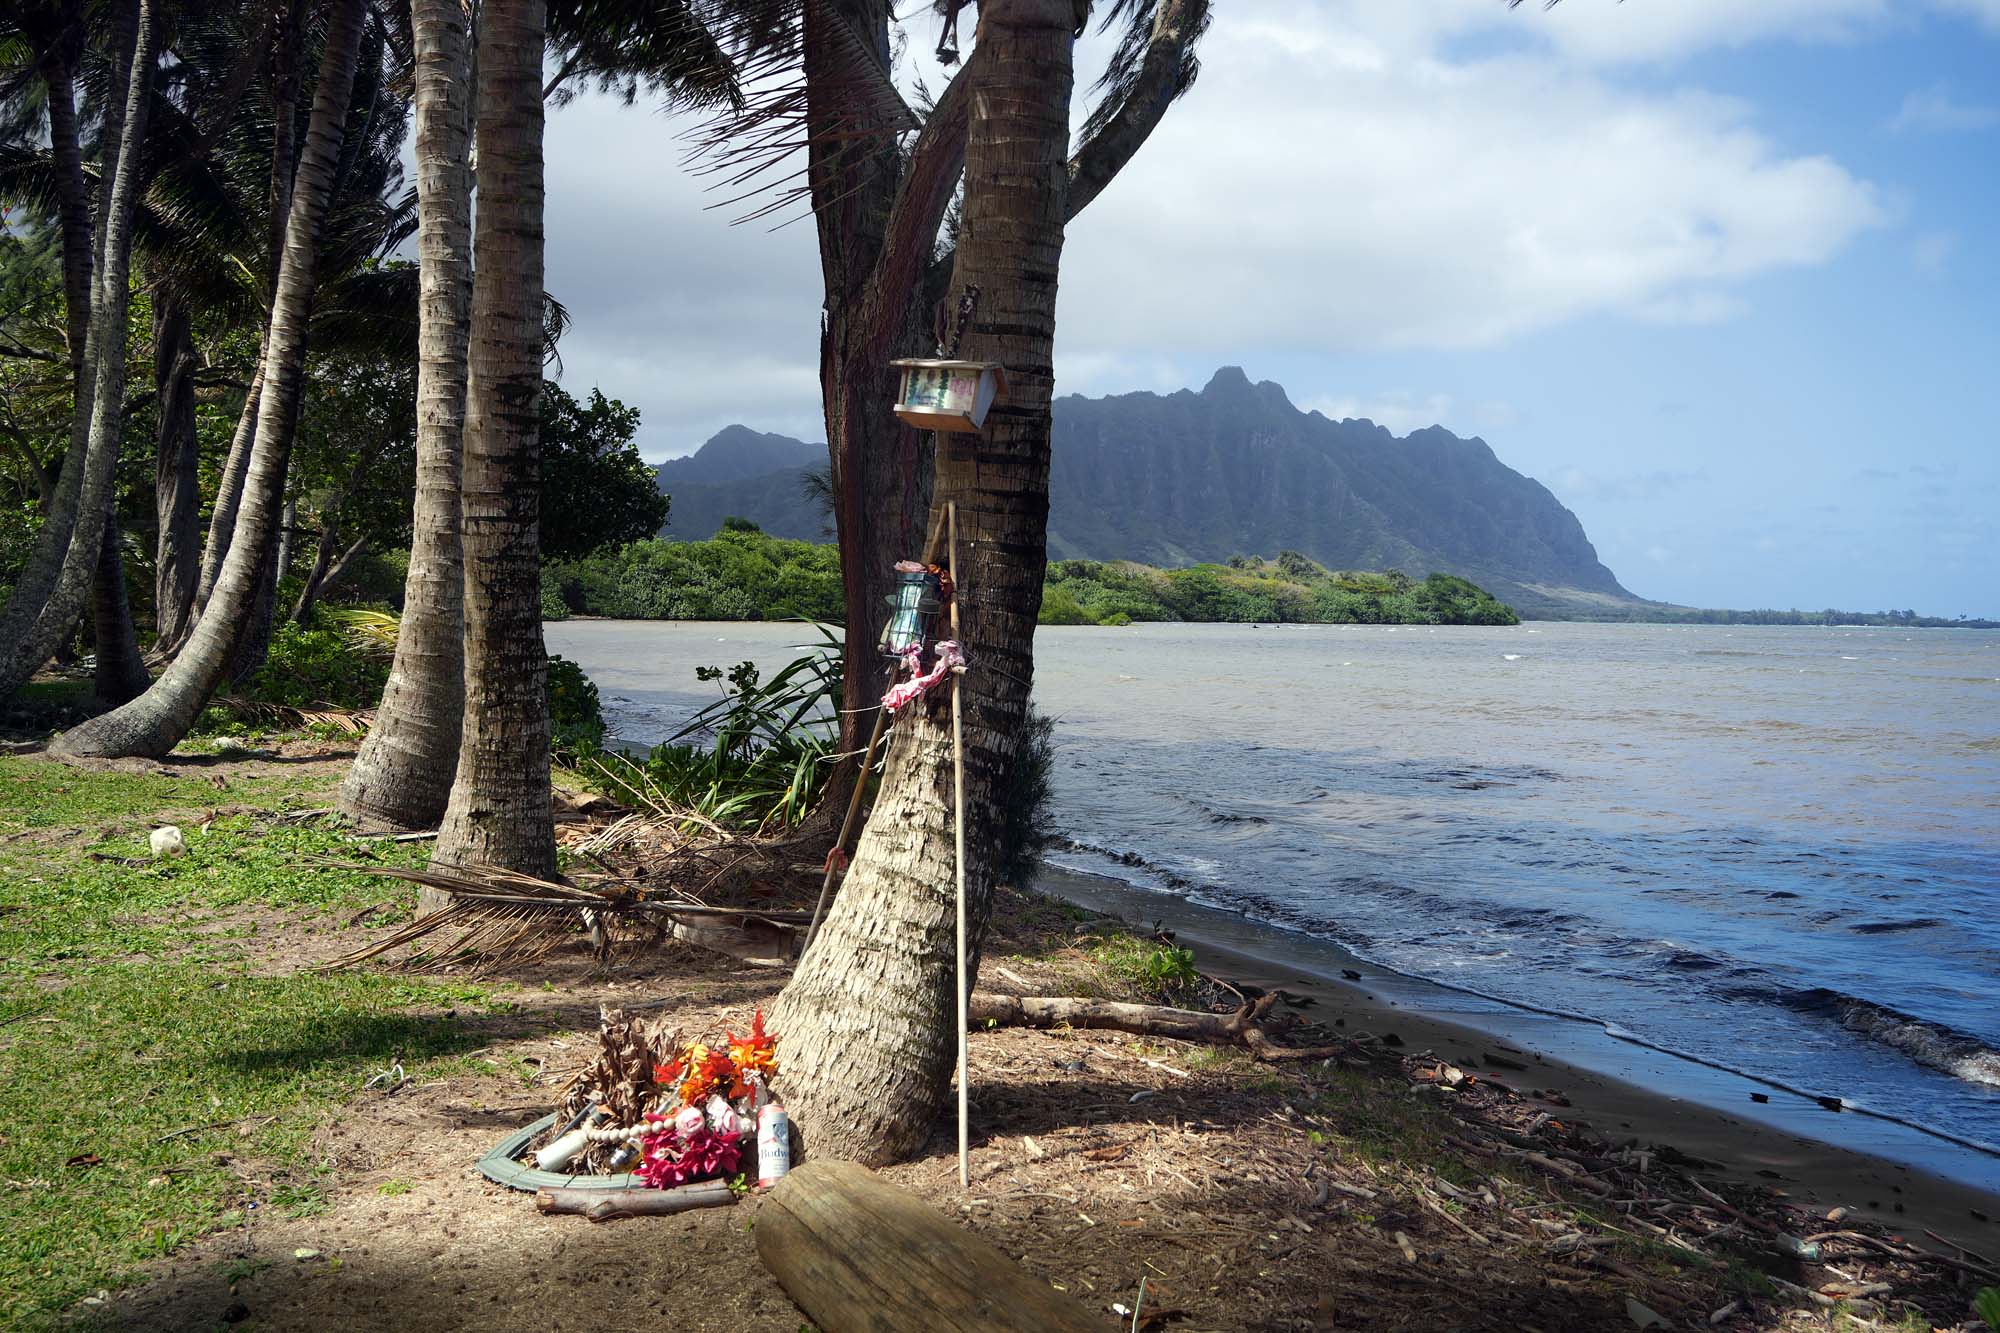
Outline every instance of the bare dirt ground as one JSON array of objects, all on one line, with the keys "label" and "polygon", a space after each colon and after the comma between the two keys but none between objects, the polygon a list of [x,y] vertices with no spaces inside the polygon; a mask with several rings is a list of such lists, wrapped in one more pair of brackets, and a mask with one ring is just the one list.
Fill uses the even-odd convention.
[{"label": "bare dirt ground", "polygon": [[[1816,1260],[1787,1257],[1785,1237],[1806,1227],[1774,1197],[1715,1182],[1734,1202],[1705,1203],[1674,1167],[1560,1121],[1560,1108],[1450,1078],[1460,1072],[1417,1051],[1358,1051],[1354,1067],[1256,1063],[1247,1053],[1111,1032],[999,1029],[971,1039],[972,1191],[958,1189],[952,1125],[942,1121],[923,1155],[884,1173],[1119,1328],[1146,1281],[1138,1329],[1449,1330],[1967,1328],[1978,1263],[1899,1258],[1872,1231],[1853,1243],[1826,1239]],[[579,951],[502,973],[511,1009],[471,1017],[486,1044],[455,1077],[367,1088],[320,1125],[313,1149],[327,1192],[312,1216],[284,1216],[270,1201],[283,1170],[257,1161],[233,1161],[247,1220],[160,1260],[151,1278],[77,1312],[91,1322],[138,1328],[604,1330],[661,1322],[694,1329],[799,1330],[810,1325],[755,1257],[756,1196],[731,1207],[600,1224],[537,1213],[531,1196],[484,1181],[473,1163],[505,1136],[544,1114],[593,1050],[600,1006],[665,1009],[690,1037],[741,1029],[784,976],[678,944],[605,968]],[[1025,994],[1132,995],[1081,946],[1106,929],[1035,897],[1008,893],[986,958],[985,987]],[[259,919],[251,967],[275,972],[317,965],[386,931],[364,916],[333,932]]]},{"label": "bare dirt ground", "polygon": [[[1739,1267],[1665,1263],[1613,1220],[1593,1225],[1551,1182],[1507,1168],[1483,1173],[1422,1156],[1452,1128],[1386,1074],[1355,1075],[1334,1084],[1197,1047],[1111,1033],[1005,1030],[979,1034],[972,1043],[973,1191],[960,1194],[948,1124],[919,1159],[885,1172],[1117,1326],[1113,1302],[1129,1307],[1147,1278],[1141,1326],[1183,1329],[1614,1329],[1639,1327],[1653,1313],[1677,1326],[1744,1328],[1869,1327],[1793,1297]],[[315,1154],[334,1179],[325,1213],[291,1219],[257,1207],[243,1226],[184,1250],[101,1312],[117,1325],[148,1328],[603,1329],[659,1318],[694,1328],[798,1330],[805,1320],[755,1258],[756,1201],[674,1217],[597,1224],[536,1213],[530,1196],[485,1182],[471,1164],[505,1135],[541,1115],[591,1050],[599,1005],[667,1007],[688,1032],[720,1032],[774,994],[778,978],[678,946],[609,978],[575,957],[544,963],[513,1013],[486,1017],[485,1073],[364,1093],[320,1129]],[[1060,956],[1052,963],[1011,956],[1003,966],[1032,986],[1075,978]],[[255,1163],[240,1163],[247,1199],[269,1193]],[[1822,1286],[1840,1279],[1799,1265],[1790,1276]],[[273,966],[295,942],[271,938]]]}]

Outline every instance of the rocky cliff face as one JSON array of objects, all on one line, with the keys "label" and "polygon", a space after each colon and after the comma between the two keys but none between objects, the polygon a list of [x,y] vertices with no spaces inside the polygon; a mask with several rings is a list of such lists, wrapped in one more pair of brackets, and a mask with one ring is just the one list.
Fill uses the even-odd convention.
[{"label": "rocky cliff face", "polygon": [[[1502,464],[1486,444],[1433,426],[1400,439],[1368,420],[1335,421],[1297,409],[1274,382],[1252,383],[1240,369],[1227,366],[1200,391],[1056,400],[1050,527],[1051,558],[1132,559],[1166,567],[1295,549],[1333,568],[1400,569],[1418,577],[1441,571],[1473,580],[1526,611],[1635,600],[1600,561],[1577,518],[1542,485]],[[690,458],[662,465],[663,485],[675,495],[670,535],[706,538],[727,514],[742,514],[778,535],[824,540],[826,519],[804,496],[802,473],[824,464],[824,448],[731,427]]]},{"label": "rocky cliff face", "polygon": [[1598,558],[1579,521],[1543,485],[1503,465],[1484,442],[1432,427],[1400,439],[1368,420],[1335,421],[1297,409],[1275,383],[1252,384],[1239,368],[1220,369],[1203,391],[1058,399],[1052,479],[1051,546],[1055,557],[1131,558],[1169,566],[1293,548],[1333,568],[1400,569],[1418,577],[1442,571],[1471,579],[1513,601],[1569,600],[1562,590],[1623,600],[1631,597]]}]

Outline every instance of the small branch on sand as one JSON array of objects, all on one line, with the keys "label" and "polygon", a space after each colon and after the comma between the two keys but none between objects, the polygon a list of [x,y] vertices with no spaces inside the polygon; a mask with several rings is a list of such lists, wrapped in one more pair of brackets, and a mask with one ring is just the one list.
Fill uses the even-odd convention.
[{"label": "small branch on sand", "polygon": [[1350,1040],[1326,1046],[1292,1047],[1279,1044],[1260,1026],[1280,996],[1275,990],[1229,1014],[1210,1014],[1170,1007],[1064,997],[1021,997],[979,992],[972,997],[969,1018],[975,1026],[1058,1027],[1117,1030],[1134,1034],[1248,1048],[1258,1059],[1270,1062],[1324,1060],[1364,1056],[1366,1052]]},{"label": "small branch on sand", "polygon": [[541,1213],[580,1215],[597,1222],[629,1217],[666,1215],[694,1209],[730,1205],[737,1197],[723,1181],[708,1181],[670,1189],[621,1189],[549,1188],[538,1191],[535,1204]]}]

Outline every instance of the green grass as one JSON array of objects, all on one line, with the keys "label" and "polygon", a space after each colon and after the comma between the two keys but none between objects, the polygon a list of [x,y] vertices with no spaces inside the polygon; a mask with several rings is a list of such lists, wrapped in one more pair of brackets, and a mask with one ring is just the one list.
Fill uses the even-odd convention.
[{"label": "green grass", "polygon": [[1091,952],[1098,963],[1150,996],[1172,999],[1194,985],[1198,978],[1193,950],[1121,934],[1105,938]]},{"label": "green grass", "polygon": [[279,826],[241,815],[186,829],[188,855],[156,862],[146,855],[145,831],[159,810],[199,811],[220,802],[277,807],[301,804],[314,784],[291,776],[235,780],[226,794],[202,778],[86,772],[30,759],[0,758],[0,1104],[0,1324],[48,1325],[79,1296],[129,1280],[141,1265],[260,1209],[307,1217],[328,1206],[324,1184],[305,1162],[310,1137],[327,1113],[393,1060],[418,1078],[457,1061],[489,1039],[456,1015],[491,1002],[484,989],[364,972],[253,976],[253,909],[332,931],[367,906],[407,911],[407,890],[395,882],[312,864],[312,859],[410,859],[406,846],[360,843],[322,825]]}]

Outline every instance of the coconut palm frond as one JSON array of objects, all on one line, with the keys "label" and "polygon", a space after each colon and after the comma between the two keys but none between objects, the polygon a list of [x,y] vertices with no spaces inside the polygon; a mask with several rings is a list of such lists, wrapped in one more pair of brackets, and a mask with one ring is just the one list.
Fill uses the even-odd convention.
[{"label": "coconut palm frond", "polygon": [[312,338],[319,349],[410,363],[415,361],[418,331],[418,265],[404,261],[364,262],[357,267],[334,275],[323,284],[312,314]]},{"label": "coconut palm frond", "polygon": [[[1087,141],[1109,126],[1136,99],[1163,97],[1169,102],[1185,94],[1193,85],[1201,69],[1195,50],[1211,19],[1209,0],[1118,0],[1107,6],[1100,25],[1101,32],[1120,31],[1119,42],[1095,86],[1099,99],[1084,123],[1080,136]],[[1148,63],[1162,58],[1173,62],[1163,78],[1157,76]]]},{"label": "coconut palm frond", "polygon": [[358,736],[365,734],[373,720],[373,711],[333,708],[303,708],[296,710],[301,726],[319,726],[346,732]]},{"label": "coconut palm frond", "polygon": [[403,880],[437,891],[451,900],[447,907],[420,917],[380,941],[324,965],[330,969],[346,968],[449,930],[458,933],[445,947],[416,954],[405,965],[415,971],[432,971],[468,965],[482,969],[536,962],[561,947],[587,941],[605,962],[677,939],[714,949],[753,963],[780,963],[789,958],[791,930],[809,923],[809,913],[706,906],[670,889],[660,898],[653,889],[611,880],[586,886],[541,879],[494,867],[418,868],[341,864],[343,869]]},{"label": "coconut palm frond", "polygon": [[329,609],[327,613],[352,647],[363,654],[383,660],[393,658],[401,628],[401,616],[395,612],[367,609],[351,608],[347,609]]},{"label": "coconut palm frond", "polygon": [[543,328],[545,365],[554,366],[559,376],[562,369],[562,363],[558,349],[559,341],[572,325],[572,317],[566,306],[551,294],[544,292]]},{"label": "coconut palm frond", "polygon": [[736,108],[742,104],[738,69],[717,29],[726,15],[710,12],[712,4],[695,5],[686,0],[553,0],[547,11],[550,62],[556,68],[544,87],[544,99],[556,106],[565,105],[587,87],[620,96],[629,106],[643,92],[664,102],[669,109]]},{"label": "coconut palm frond", "polygon": [[803,149],[874,142],[918,131],[922,123],[894,86],[886,46],[857,30],[834,6],[822,0],[766,0],[742,6],[758,15],[731,25],[744,92],[742,105],[709,121],[694,132],[687,164],[723,197],[711,208],[745,210],[731,221],[739,225],[813,201],[811,169],[799,165],[796,155]]},{"label": "coconut palm frond", "polygon": [[252,725],[271,730],[293,730],[316,724],[324,725],[355,734],[364,734],[375,716],[372,709],[350,709],[327,703],[311,704],[301,707],[257,701],[220,693],[211,701],[211,706],[224,709]]}]

